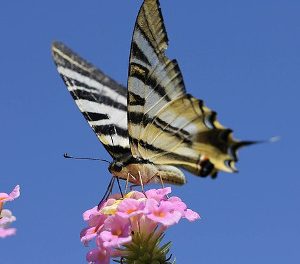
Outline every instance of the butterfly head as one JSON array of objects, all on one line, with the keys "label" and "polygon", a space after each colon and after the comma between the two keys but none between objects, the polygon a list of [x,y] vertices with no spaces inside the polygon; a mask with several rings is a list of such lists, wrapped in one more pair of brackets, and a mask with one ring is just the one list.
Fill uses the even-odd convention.
[{"label": "butterfly head", "polygon": [[120,173],[122,170],[124,166],[125,165],[121,162],[117,161],[113,161],[109,166],[108,168],[109,172],[113,174],[118,173]]}]

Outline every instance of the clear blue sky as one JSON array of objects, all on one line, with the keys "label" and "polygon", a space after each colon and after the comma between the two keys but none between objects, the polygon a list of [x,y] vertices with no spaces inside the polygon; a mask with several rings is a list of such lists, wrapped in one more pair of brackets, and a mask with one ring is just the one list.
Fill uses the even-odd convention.
[{"label": "clear blue sky", "polygon": [[[160,0],[170,42],[167,54],[172,58],[177,58],[181,67],[188,92],[204,100],[208,106],[218,111],[221,123],[234,129],[237,137],[243,139],[265,139],[279,134],[283,139],[275,144],[261,144],[240,151],[239,173],[234,175],[221,173],[217,180],[203,179],[187,174],[188,182],[184,187],[173,187],[173,193],[182,197],[190,207],[202,215],[202,220],[192,224],[183,221],[169,231],[166,238],[173,241],[172,253],[177,257],[178,263],[203,263],[208,264],[299,263],[300,259],[300,209],[299,203],[300,181],[298,166],[299,162],[300,36],[300,0],[255,0],[251,1],[229,0],[198,1]],[[1,131],[0,144],[0,191],[9,191],[17,184],[21,185],[21,197],[13,203],[7,204],[17,217],[14,227],[18,229],[17,236],[0,241],[0,264],[33,263],[85,263],[85,254],[88,249],[83,247],[79,240],[79,232],[84,226],[81,216],[82,212],[96,204],[103,193],[110,178],[106,163],[63,160],[63,152],[84,156],[110,158],[79,112],[58,74],[51,58],[50,47],[52,41],[61,40],[121,83],[126,83],[128,58],[132,30],[141,1],[133,0],[90,0],[14,1],[2,1],[0,12],[0,68],[1,72],[0,85],[1,93],[0,116]]]}]

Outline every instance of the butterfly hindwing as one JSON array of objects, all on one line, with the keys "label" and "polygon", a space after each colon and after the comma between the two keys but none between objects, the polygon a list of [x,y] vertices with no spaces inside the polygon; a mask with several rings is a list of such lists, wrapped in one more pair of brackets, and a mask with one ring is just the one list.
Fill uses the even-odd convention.
[{"label": "butterfly hindwing", "polygon": [[59,42],[54,42],[52,46],[52,53],[57,69],[65,83],[71,95],[85,118],[99,139],[110,154],[114,159],[119,158],[130,153],[127,124],[127,90],[95,67],[83,59],[63,44]]},{"label": "butterfly hindwing", "polygon": [[232,154],[239,143],[232,138],[232,131],[223,127],[216,119],[216,113],[212,111],[203,104],[203,102],[189,95],[187,95],[173,101],[160,111],[154,119],[145,128],[142,138],[148,147],[142,153],[143,157],[156,164],[171,164],[184,167],[195,174],[205,176],[210,167],[214,172],[220,170],[232,173],[235,169],[234,164],[236,157]]}]

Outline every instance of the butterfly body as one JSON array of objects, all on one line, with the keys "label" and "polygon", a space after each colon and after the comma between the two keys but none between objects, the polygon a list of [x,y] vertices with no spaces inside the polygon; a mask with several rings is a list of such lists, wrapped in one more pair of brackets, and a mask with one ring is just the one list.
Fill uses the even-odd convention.
[{"label": "butterfly body", "polygon": [[138,185],[153,183],[159,183],[163,182],[170,183],[178,185],[182,185],[186,182],[185,177],[181,171],[175,167],[171,166],[159,166],[148,161],[139,158],[135,158],[131,157],[130,159],[123,163],[118,161],[113,161],[108,168],[110,172],[114,176],[127,181],[133,184]]}]

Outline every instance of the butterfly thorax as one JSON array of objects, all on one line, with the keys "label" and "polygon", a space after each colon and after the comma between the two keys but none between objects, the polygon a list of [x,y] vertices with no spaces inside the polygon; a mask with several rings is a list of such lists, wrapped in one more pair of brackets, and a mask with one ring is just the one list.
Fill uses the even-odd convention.
[{"label": "butterfly thorax", "polygon": [[150,161],[144,160],[137,158],[132,157],[129,161],[126,162],[114,161],[111,163],[108,169],[113,175],[114,176],[128,181],[131,183],[139,185],[151,183],[159,182],[159,175],[157,167],[152,163]]}]

